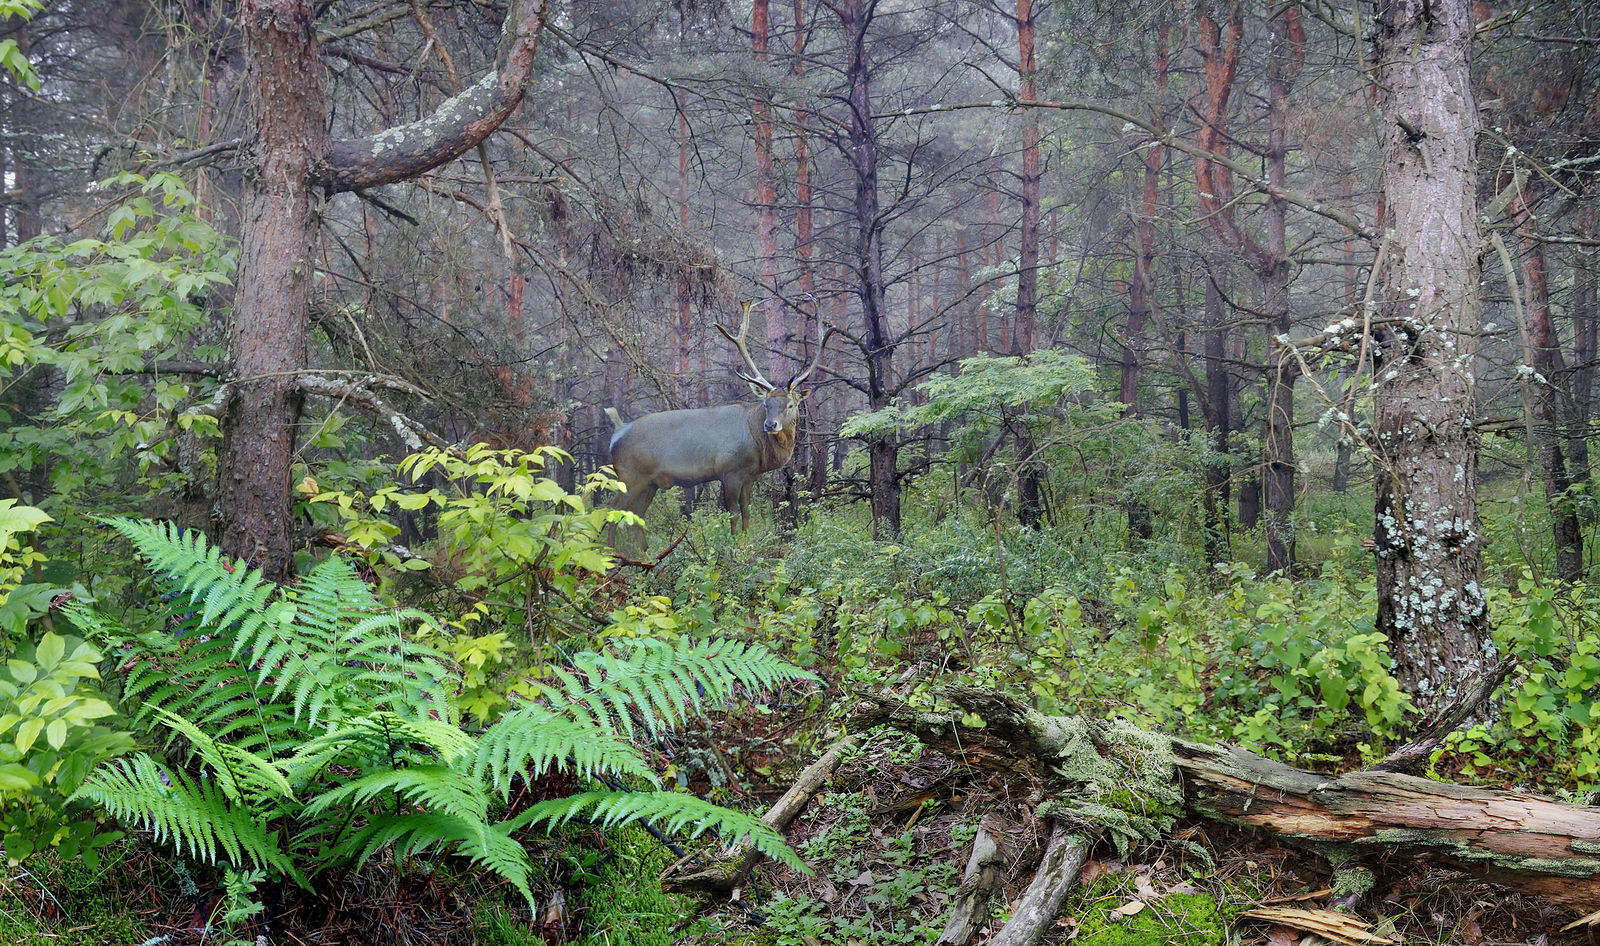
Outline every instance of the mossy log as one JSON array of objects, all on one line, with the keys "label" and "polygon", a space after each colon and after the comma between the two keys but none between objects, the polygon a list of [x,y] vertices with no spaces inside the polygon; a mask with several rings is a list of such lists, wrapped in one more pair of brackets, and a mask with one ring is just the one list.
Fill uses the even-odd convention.
[{"label": "mossy log", "polygon": [[[1335,860],[1378,860],[1400,855],[1468,873],[1570,908],[1589,911],[1600,907],[1600,808],[1569,805],[1528,794],[1454,785],[1391,772],[1365,771],[1332,777],[1298,769],[1241,749],[1172,739],[1172,776],[1180,785],[1186,815],[1258,829],[1284,840],[1311,847]],[[1114,757],[1119,752],[1117,731],[1102,721],[1047,716],[1004,694],[979,688],[953,687],[943,693],[960,711],[939,714],[883,700],[855,714],[853,726],[890,725],[967,764],[1036,779],[1064,799],[1080,788],[1062,774],[1084,770],[1083,761],[1072,757],[1088,742],[1103,756]],[[983,717],[984,727],[965,726],[959,721],[966,711]],[[1088,730],[1088,740],[1073,737]]]},{"label": "mossy log", "polygon": [[935,946],[965,946],[988,918],[988,906],[993,897],[1000,892],[1006,879],[1006,858],[998,840],[1001,831],[986,819],[980,822],[974,838],[973,848],[964,871],[955,903],[950,911],[948,921]]}]

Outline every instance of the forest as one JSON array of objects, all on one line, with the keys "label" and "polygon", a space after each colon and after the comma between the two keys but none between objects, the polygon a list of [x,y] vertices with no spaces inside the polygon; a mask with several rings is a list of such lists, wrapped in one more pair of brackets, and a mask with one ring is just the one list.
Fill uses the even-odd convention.
[{"label": "forest", "polygon": [[667,946],[1166,946],[1575,946],[1600,942],[1600,578],[1600,502],[1593,498],[1600,328],[1600,6],[1581,0],[15,0],[0,4],[0,942],[34,945]]}]

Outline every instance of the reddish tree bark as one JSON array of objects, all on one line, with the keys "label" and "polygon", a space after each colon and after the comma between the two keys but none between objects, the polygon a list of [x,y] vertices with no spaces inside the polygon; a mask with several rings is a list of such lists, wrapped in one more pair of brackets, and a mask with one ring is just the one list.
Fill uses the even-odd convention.
[{"label": "reddish tree bark", "polygon": [[1533,213],[1531,188],[1525,184],[1511,201],[1510,212],[1522,245],[1522,290],[1534,371],[1531,433],[1535,442],[1528,445],[1541,471],[1557,561],[1557,575],[1566,580],[1577,580],[1583,573],[1583,538],[1577,510],[1570,491],[1573,481],[1563,449],[1569,413],[1559,386],[1567,373],[1551,310],[1545,254]]},{"label": "reddish tree bark", "polygon": [[[1286,201],[1281,197],[1286,179],[1288,94],[1304,59],[1305,37],[1297,3],[1286,4],[1272,23],[1272,48],[1268,69],[1269,103],[1269,139],[1264,154],[1271,189],[1266,206],[1265,243],[1260,243],[1239,225],[1232,209],[1232,173],[1215,162],[1197,157],[1196,176],[1201,206],[1215,232],[1227,245],[1241,250],[1262,284],[1264,316],[1271,336],[1266,414],[1263,426],[1263,457],[1265,496],[1269,517],[1267,571],[1292,569],[1294,557],[1292,518],[1296,467],[1293,454],[1293,389],[1298,373],[1298,363],[1284,356],[1282,343],[1292,326],[1288,292],[1292,274],[1286,247]],[[1200,16],[1200,39],[1207,80],[1204,119],[1198,138],[1201,146],[1220,155],[1227,155],[1227,107],[1237,75],[1244,30],[1242,5],[1235,1],[1230,8],[1226,32],[1208,11]]]}]

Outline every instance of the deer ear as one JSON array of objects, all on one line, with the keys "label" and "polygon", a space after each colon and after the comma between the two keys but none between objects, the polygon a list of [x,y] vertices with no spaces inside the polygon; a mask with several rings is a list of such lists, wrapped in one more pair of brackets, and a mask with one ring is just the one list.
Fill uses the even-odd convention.
[{"label": "deer ear", "polygon": [[771,393],[771,389],[760,383],[748,378],[744,378],[751,392],[758,398],[764,398]]},{"label": "deer ear", "polygon": [[796,403],[802,402],[809,397],[811,393],[809,389],[801,389],[792,393]]}]

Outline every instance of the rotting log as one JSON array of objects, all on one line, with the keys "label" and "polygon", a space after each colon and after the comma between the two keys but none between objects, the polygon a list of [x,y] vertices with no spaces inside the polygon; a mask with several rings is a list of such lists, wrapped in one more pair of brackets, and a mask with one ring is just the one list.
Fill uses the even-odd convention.
[{"label": "rotting log", "polygon": [[981,820],[974,837],[973,848],[962,876],[955,903],[936,946],[966,946],[988,917],[987,907],[996,893],[1000,891],[1006,879],[1006,859],[997,837],[1002,832],[986,818]]},{"label": "rotting log", "polygon": [[[1174,778],[1181,783],[1185,812],[1194,817],[1255,828],[1337,859],[1374,860],[1400,854],[1488,880],[1584,912],[1600,908],[1600,808],[1575,806],[1523,793],[1453,785],[1392,772],[1364,771],[1332,777],[1298,769],[1236,747],[1217,746],[1172,739]],[[1085,720],[1043,715],[1011,696],[982,688],[950,687],[942,693],[957,709],[943,713],[922,711],[882,699],[859,710],[851,724],[860,729],[883,724],[909,733],[954,759],[975,767],[1006,772],[1049,785],[1055,772],[1080,767],[1063,754],[1065,732],[1081,728]],[[966,712],[978,713],[987,725],[973,728],[959,722]],[[1091,740],[1103,756],[1116,751],[1107,739]],[[1109,732],[1105,722],[1087,721],[1091,731]]]},{"label": "rotting log", "polygon": [[1007,922],[990,942],[988,946],[1033,946],[1055,927],[1055,921],[1067,894],[1079,876],[1090,848],[1090,842],[1060,822],[1055,822],[1044,855],[1032,881]]},{"label": "rotting log", "polygon": [[[670,866],[663,872],[661,880],[667,891],[718,894],[730,894],[745,883],[761,856],[752,843],[744,840],[699,865],[688,857]],[[860,735],[846,735],[803,771],[797,780],[763,816],[762,822],[781,834],[808,804],[813,796],[828,783],[848,752],[861,745]]]}]

